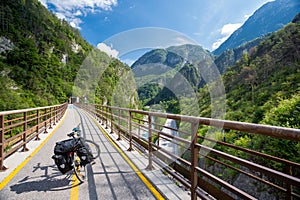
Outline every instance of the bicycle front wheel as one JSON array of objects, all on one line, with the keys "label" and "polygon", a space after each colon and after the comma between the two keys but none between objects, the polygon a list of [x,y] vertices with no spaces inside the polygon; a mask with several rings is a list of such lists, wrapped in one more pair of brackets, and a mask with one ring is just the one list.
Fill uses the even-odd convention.
[{"label": "bicycle front wheel", "polygon": [[82,183],[87,179],[87,170],[85,166],[80,164],[80,157],[76,154],[78,153],[74,152],[74,161],[73,159],[74,172],[79,181]]},{"label": "bicycle front wheel", "polygon": [[100,153],[100,148],[98,144],[97,144],[93,141],[89,140],[85,140],[86,144],[88,144],[88,146],[89,146],[92,153],[93,159],[97,159],[95,158],[99,157]]}]

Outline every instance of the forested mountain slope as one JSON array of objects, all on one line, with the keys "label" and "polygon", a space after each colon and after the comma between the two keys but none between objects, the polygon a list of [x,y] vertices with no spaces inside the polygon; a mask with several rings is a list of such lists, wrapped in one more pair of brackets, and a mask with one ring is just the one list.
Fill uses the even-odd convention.
[{"label": "forested mountain slope", "polygon": [[[289,24],[283,29],[274,33],[268,37],[255,48],[251,54],[245,53],[242,59],[233,66],[227,70],[224,76],[224,82],[226,89],[228,111],[227,112],[227,118],[236,120],[240,120],[253,122],[292,127],[300,127],[300,115],[295,113],[300,113],[300,101],[299,97],[300,81],[300,21],[295,21]],[[284,100],[286,104],[286,110],[290,105],[288,104],[295,104],[295,110],[291,109],[290,117],[281,113],[277,113],[272,120],[268,116],[273,115],[274,109],[281,105]],[[275,122],[277,117],[285,121]]]},{"label": "forested mountain slope", "polygon": [[[300,129],[300,15],[297,15],[292,22],[287,25],[282,29],[272,34],[260,43],[249,53],[244,53],[241,59],[226,70],[222,79],[225,87],[226,99],[226,113],[223,114],[225,119],[243,122],[248,122]],[[245,132],[224,129],[222,133],[218,132],[214,132],[214,138],[220,141],[225,141],[231,144],[295,162],[300,163],[300,146],[299,142],[288,140],[272,138],[257,134],[249,134]],[[263,163],[267,166],[274,169],[284,171],[286,165],[275,162],[267,162],[262,158],[258,158],[254,156],[236,151],[224,146],[216,146],[214,148],[243,158],[258,163]],[[210,117],[212,108],[211,99],[208,84],[204,87],[199,89],[199,104],[201,117]],[[245,189],[254,194],[257,194],[262,191],[268,191],[272,197],[278,198],[278,191],[269,190],[268,188],[262,188],[250,183]],[[246,180],[237,181],[239,175],[225,172],[220,175],[226,177],[228,181],[240,184]],[[205,136],[209,127],[202,126],[198,131],[198,135]],[[216,170],[215,174],[217,175],[221,172]]]},{"label": "forested mountain slope", "polygon": [[[138,91],[141,103],[148,106],[148,105],[157,104],[161,102],[166,102],[167,108],[165,109],[169,112],[179,112],[178,108],[173,110],[174,106],[168,106],[168,101],[175,102],[172,101],[180,96],[179,93],[184,93],[184,92],[188,93],[196,91],[205,84],[201,70],[212,63],[214,58],[211,53],[205,50],[200,45],[184,44],[186,45],[173,46],[163,49],[155,49],[146,53],[142,56],[131,66],[139,86]],[[186,80],[191,89],[181,88],[179,92],[178,92],[177,88],[171,86],[184,84],[182,79]],[[178,96],[172,93],[177,90]]]},{"label": "forested mountain slope", "polygon": [[[282,29],[272,34],[254,48],[252,52],[243,54],[242,59],[235,63],[232,67],[228,68],[223,76],[223,82],[226,92],[226,113],[224,118],[228,120],[240,121],[294,128],[300,128],[300,28],[299,13],[293,21]],[[248,134],[234,131],[225,131],[226,142],[241,146],[300,163],[299,157],[300,149],[299,143],[286,140],[267,138],[259,135],[249,136]],[[210,117],[211,109],[214,105],[210,105],[210,96],[208,86],[199,89],[199,98],[200,116],[205,117]],[[275,168],[283,168],[270,162],[269,165]],[[199,130],[199,134],[205,134],[205,128]]]},{"label": "forested mountain slope", "polygon": [[[78,30],[71,27],[66,21],[58,19],[55,15],[51,13],[37,0],[5,0],[0,3],[0,70],[1,74],[0,78],[1,86],[0,110],[7,110],[50,105],[66,102],[72,93],[75,78],[85,59],[92,54],[94,58],[98,58],[98,62],[103,62],[110,63],[107,68],[111,68],[105,74],[113,79],[117,79],[118,71],[127,71],[130,69],[124,66],[123,63],[115,61],[104,53],[96,49],[86,42],[81,36]],[[111,94],[101,94],[101,96],[95,97],[96,102],[102,102],[104,95],[109,100]],[[96,87],[107,88],[106,82],[111,80],[105,79]],[[86,92],[77,89],[77,95],[87,96]],[[113,88],[115,83],[107,82],[109,88]],[[81,74],[81,79],[88,79]],[[93,64],[97,66],[96,59]],[[97,93],[93,90],[92,93]]]},{"label": "forested mountain slope", "polygon": [[276,0],[267,3],[255,11],[255,13],[238,29],[223,43],[215,50],[212,52],[216,55],[219,55],[228,49],[236,48],[241,45],[253,40],[256,38],[263,36],[278,30],[282,28],[293,19],[296,14],[300,12],[300,0]]}]

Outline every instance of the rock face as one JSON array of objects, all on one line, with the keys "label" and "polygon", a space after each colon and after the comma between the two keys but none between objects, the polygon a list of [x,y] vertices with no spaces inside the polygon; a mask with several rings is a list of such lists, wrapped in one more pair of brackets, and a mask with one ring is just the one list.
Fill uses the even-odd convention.
[{"label": "rock face", "polygon": [[176,54],[165,49],[155,49],[145,54],[135,62],[132,66],[133,69],[141,66],[142,65],[152,64],[157,63],[173,68],[178,65],[179,65],[183,62],[183,58],[180,56]]},{"label": "rock face", "polygon": [[257,10],[243,25],[243,26],[238,29],[218,48],[213,52],[215,55],[219,55],[227,49],[235,48],[243,44],[263,35],[274,32],[284,27],[287,23],[291,22],[294,17],[299,13],[300,9],[300,0],[277,0],[272,2],[267,3]]},{"label": "rock face", "polygon": [[15,46],[14,45],[8,38],[2,36],[1,38],[0,36],[0,53],[7,51],[8,51],[12,50]]}]

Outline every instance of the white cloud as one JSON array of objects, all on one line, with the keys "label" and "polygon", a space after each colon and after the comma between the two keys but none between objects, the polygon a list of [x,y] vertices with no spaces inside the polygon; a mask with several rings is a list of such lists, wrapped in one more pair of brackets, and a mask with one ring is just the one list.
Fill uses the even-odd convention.
[{"label": "white cloud", "polygon": [[249,17],[253,15],[251,14],[247,14],[249,15],[244,15],[244,19],[247,20],[248,20]]},{"label": "white cloud", "polygon": [[131,59],[127,58],[128,59],[121,59],[122,62],[128,64],[126,65],[131,66],[136,60]]},{"label": "white cloud", "polygon": [[174,43],[177,45],[192,44],[193,44],[195,43],[185,37],[177,37],[174,39]]},{"label": "white cloud", "polygon": [[55,6],[55,8],[59,11],[63,11],[68,10],[68,11],[80,9],[86,9],[84,10],[94,11],[98,9],[103,10],[110,10],[112,7],[117,5],[117,0],[39,0],[43,3],[51,4]]},{"label": "white cloud", "polygon": [[77,10],[74,14],[74,16],[82,16],[84,14],[79,10]]},{"label": "white cloud", "polygon": [[228,37],[224,37],[220,39],[219,39],[215,42],[212,44],[212,50],[214,50],[218,48],[227,38]]},{"label": "white cloud", "polygon": [[47,2],[46,4],[47,0],[39,0],[43,6],[45,6],[47,9]]},{"label": "white cloud", "polygon": [[80,30],[81,29],[80,26],[81,22],[82,23],[81,19],[77,18],[73,18],[69,20],[69,22],[71,26]]},{"label": "white cloud", "polygon": [[222,28],[220,32],[223,37],[219,39],[215,42],[214,42],[212,46],[212,50],[213,50],[219,47],[222,43],[228,39],[233,32],[242,26],[242,23],[238,23],[234,24],[228,23],[230,24],[225,24]]},{"label": "white cloud", "polygon": [[60,13],[56,13],[56,15],[59,19],[63,20],[61,19],[66,19],[66,16],[64,14]]},{"label": "white cloud", "polygon": [[111,10],[113,6],[117,6],[117,0],[39,0],[46,8],[49,4],[50,5],[54,6],[54,12],[60,19],[64,19],[70,22],[70,23],[73,27],[78,28],[80,29],[80,25],[82,22],[79,18],[80,16],[84,16],[88,13],[100,12],[102,10]]},{"label": "white cloud", "polygon": [[243,25],[241,24],[243,23],[237,23],[235,24],[228,24],[224,25],[221,31],[221,34],[224,35],[229,36],[236,30]]},{"label": "white cloud", "polygon": [[112,48],[112,46],[108,46],[104,43],[98,43],[97,46],[98,49],[106,53],[110,56],[116,58],[118,57],[119,53],[118,51]]}]

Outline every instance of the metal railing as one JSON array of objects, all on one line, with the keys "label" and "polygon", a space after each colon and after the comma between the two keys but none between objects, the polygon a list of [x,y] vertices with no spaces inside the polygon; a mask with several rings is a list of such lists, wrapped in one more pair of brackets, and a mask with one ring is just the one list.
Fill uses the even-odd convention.
[{"label": "metal railing", "polygon": [[27,144],[30,141],[35,138],[35,140],[40,140],[39,134],[43,133],[47,133],[47,129],[52,128],[63,116],[67,108],[68,103],[64,103],[64,104],[52,106],[35,108],[19,110],[10,111],[6,111],[0,112],[0,167],[0,171],[6,170],[7,168],[4,164],[4,159],[11,155],[19,149],[22,148],[22,151],[28,151]]},{"label": "metal railing", "polygon": [[[300,164],[281,158],[276,157],[250,149],[239,146],[220,140],[203,136],[199,136],[198,131],[200,127],[206,126],[212,128],[215,133],[222,133],[222,130],[233,130],[250,135],[254,134],[282,140],[288,140],[293,141],[299,144],[300,140],[300,130],[288,128],[231,121],[179,115],[128,109],[108,106],[94,105],[81,105],[81,107],[89,112],[107,128],[119,135],[117,140],[127,139],[129,143],[129,151],[133,150],[133,144],[148,154],[148,165],[147,169],[153,169],[153,162],[155,162],[164,170],[170,174],[191,191],[191,199],[197,199],[197,196],[203,199],[258,199],[259,195],[258,190],[270,193],[277,198],[282,199],[300,199]],[[251,182],[251,187],[247,189],[239,184],[234,184],[233,180],[240,176],[247,184]],[[164,123],[166,119],[174,120],[181,128],[165,126]],[[164,145],[176,147],[179,152],[175,153]],[[277,165],[283,166],[282,170],[278,168],[274,168],[270,163],[277,163]],[[224,178],[225,171],[231,175]],[[178,134],[169,134],[170,130]],[[216,167],[216,171],[211,169]]]}]

